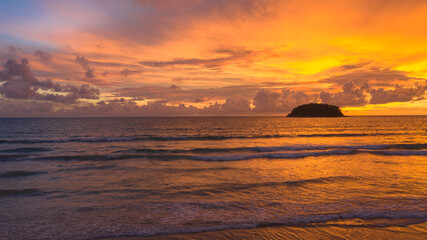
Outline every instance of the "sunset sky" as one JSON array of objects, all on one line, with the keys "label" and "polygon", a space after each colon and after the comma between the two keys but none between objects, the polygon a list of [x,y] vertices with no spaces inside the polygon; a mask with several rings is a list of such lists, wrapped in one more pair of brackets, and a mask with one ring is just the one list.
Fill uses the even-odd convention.
[{"label": "sunset sky", "polygon": [[368,0],[364,1],[324,0],[206,0],[58,1],[0,1],[0,117],[81,116],[270,115],[286,114],[299,104],[321,102],[340,106],[346,115],[427,115],[427,0]]}]

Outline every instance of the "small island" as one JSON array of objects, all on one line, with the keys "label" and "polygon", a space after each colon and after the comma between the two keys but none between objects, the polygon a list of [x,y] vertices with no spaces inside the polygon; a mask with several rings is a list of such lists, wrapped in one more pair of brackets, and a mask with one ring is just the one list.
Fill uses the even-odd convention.
[{"label": "small island", "polygon": [[286,116],[288,117],[344,117],[343,113],[342,113],[340,108],[337,106],[327,104],[317,103],[309,103],[311,104],[307,104],[301,105],[293,109],[291,113]]}]

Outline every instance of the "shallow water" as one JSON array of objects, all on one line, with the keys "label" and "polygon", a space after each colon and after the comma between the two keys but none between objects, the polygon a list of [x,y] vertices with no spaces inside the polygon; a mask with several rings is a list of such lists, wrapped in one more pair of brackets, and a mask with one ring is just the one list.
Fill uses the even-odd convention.
[{"label": "shallow water", "polygon": [[0,235],[8,239],[90,239],[102,237],[145,236],[169,233],[194,232],[235,228],[253,228],[278,224],[311,224],[346,219],[392,219],[404,224],[426,222],[427,218],[427,117],[378,117],[314,118],[306,119],[275,117],[199,117],[195,118],[95,118],[45,119],[0,119]]}]

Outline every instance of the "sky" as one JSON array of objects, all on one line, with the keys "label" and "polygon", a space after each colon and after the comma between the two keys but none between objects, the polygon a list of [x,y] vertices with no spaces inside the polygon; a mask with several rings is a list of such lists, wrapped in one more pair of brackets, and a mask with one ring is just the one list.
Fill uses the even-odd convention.
[{"label": "sky", "polygon": [[341,107],[345,115],[427,115],[427,20],[427,1],[421,0],[219,0],[214,1],[206,0],[85,0],[65,1],[22,0],[18,1],[0,1],[0,117],[87,117],[110,116],[206,116],[229,115],[285,115],[298,105],[314,102],[337,105]]}]

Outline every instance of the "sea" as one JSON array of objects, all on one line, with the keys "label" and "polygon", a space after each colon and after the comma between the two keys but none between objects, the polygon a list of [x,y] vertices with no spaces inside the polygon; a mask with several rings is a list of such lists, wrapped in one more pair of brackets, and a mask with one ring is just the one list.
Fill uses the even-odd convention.
[{"label": "sea", "polygon": [[136,118],[38,118],[0,119],[0,239],[91,239],[156,236],[217,231],[229,229],[254,229],[272,226],[312,226],[316,224],[333,224],[337,221],[351,220],[353,224],[364,220],[379,227],[402,226],[427,222],[427,116],[388,116],[329,118],[288,118],[281,116],[258,117],[170,117]]}]

